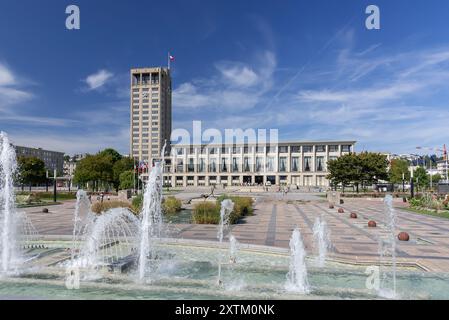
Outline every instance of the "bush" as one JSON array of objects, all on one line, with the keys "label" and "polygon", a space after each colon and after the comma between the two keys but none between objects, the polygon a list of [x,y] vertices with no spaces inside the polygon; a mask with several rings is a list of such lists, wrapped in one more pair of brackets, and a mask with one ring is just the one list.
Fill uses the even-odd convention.
[{"label": "bush", "polygon": [[132,209],[135,213],[139,213],[141,211],[143,204],[143,196],[144,195],[140,194],[138,195],[132,199]]},{"label": "bush", "polygon": [[133,209],[132,205],[128,202],[124,201],[106,201],[102,202],[97,202],[92,205],[92,212],[96,213],[98,214],[103,213],[110,209],[115,208],[127,208],[131,210],[133,210]]},{"label": "bush", "polygon": [[209,202],[202,202],[196,204],[193,211],[193,219],[194,223],[201,224],[219,224],[220,220],[220,206],[215,203]]},{"label": "bush", "polygon": [[253,214],[253,199],[250,197],[241,197],[235,196],[221,195],[217,200],[217,204],[220,208],[221,202],[225,199],[229,199],[233,201],[234,203],[234,209],[230,216],[230,224],[234,224],[238,222],[240,218],[244,217],[245,216],[249,216]]},{"label": "bush", "polygon": [[162,209],[165,215],[166,214],[174,214],[180,211],[182,206],[182,205],[181,201],[173,196],[168,196],[170,197],[164,198],[162,205]]}]

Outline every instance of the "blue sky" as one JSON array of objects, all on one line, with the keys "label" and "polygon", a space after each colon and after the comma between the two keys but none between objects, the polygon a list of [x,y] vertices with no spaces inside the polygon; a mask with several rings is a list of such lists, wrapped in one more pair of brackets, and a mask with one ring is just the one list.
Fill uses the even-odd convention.
[{"label": "blue sky", "polygon": [[[449,142],[449,2],[444,0],[422,1],[363,1],[359,0],[325,1],[212,1],[174,0],[170,1],[42,0],[0,2],[0,130],[7,131],[15,143],[63,151],[68,153],[91,152],[110,146],[128,154],[129,134],[129,68],[142,66],[165,65],[168,50],[176,57],[173,67],[173,127],[191,129],[193,120],[203,120],[203,128],[278,128],[281,140],[353,139],[358,141],[357,150],[400,152],[416,152],[415,146],[439,146]],[[79,5],[81,12],[81,30],[70,31],[65,28],[65,7],[70,4]],[[365,9],[368,4],[379,5],[381,13],[381,30],[365,29]]]}]

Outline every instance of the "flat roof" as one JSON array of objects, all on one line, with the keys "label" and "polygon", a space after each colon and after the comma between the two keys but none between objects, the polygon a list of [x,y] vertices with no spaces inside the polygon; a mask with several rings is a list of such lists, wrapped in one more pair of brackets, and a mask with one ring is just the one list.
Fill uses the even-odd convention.
[{"label": "flat roof", "polygon": [[[280,141],[274,144],[281,145],[306,145],[329,144],[348,144],[353,145],[357,143],[357,141],[351,140],[337,140],[339,141],[333,140],[319,140],[315,141]],[[245,142],[243,143],[207,143],[197,144],[189,143],[191,144],[177,143],[172,143],[171,145],[172,147],[181,146],[215,146],[230,145],[228,146],[234,145],[238,146],[251,145],[255,145],[260,144],[257,142]],[[270,145],[269,141],[259,143],[263,145]]]}]

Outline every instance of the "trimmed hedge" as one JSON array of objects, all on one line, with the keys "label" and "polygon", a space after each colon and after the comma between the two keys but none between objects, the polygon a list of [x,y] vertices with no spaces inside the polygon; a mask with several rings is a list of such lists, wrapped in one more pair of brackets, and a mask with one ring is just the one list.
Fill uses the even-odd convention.
[{"label": "trimmed hedge", "polygon": [[236,224],[241,218],[245,216],[249,216],[253,215],[253,206],[254,200],[250,197],[243,197],[235,196],[221,195],[217,200],[217,205],[220,207],[222,201],[226,199],[231,199],[234,203],[234,209],[229,218],[230,224]]}]

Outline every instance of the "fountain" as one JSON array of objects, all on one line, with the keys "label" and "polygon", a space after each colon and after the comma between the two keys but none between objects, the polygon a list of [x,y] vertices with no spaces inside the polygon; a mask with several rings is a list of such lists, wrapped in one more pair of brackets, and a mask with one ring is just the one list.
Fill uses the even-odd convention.
[{"label": "fountain", "polygon": [[[224,199],[221,203],[220,216],[220,220],[217,237],[220,243],[224,242],[223,241],[224,233],[225,229],[229,226],[229,221],[230,215],[233,210],[234,206],[234,203],[229,199]],[[220,285],[222,284],[221,273],[222,261],[221,263],[222,258],[220,254],[218,264],[218,275],[217,284]]]},{"label": "fountain", "polygon": [[18,216],[15,209],[15,200],[13,179],[17,168],[15,151],[9,141],[7,134],[3,132],[0,132],[0,242],[0,274],[7,274],[17,267],[17,261],[19,258],[17,235],[18,229]]},{"label": "fountain", "polygon": [[[393,197],[390,195],[386,195],[384,200],[385,206],[386,220],[386,224],[388,232],[388,237],[386,241],[381,241],[380,246],[380,255],[381,259],[386,255],[391,256],[392,275],[393,289],[388,289],[382,284],[386,282],[381,283],[381,287],[379,289],[379,295],[383,297],[389,298],[393,298],[393,299],[397,297],[396,286],[396,238],[395,234],[396,224],[396,213],[393,207]],[[386,278],[386,273],[383,277]]]},{"label": "fountain", "polygon": [[229,256],[230,262],[231,264],[235,264],[237,261],[237,255],[239,247],[239,243],[235,237],[235,236],[231,234],[229,238],[229,244],[230,242],[229,251]]},{"label": "fountain", "polygon": [[310,292],[308,283],[306,263],[305,262],[306,254],[299,229],[295,228],[292,234],[290,241],[290,260],[289,271],[287,275],[287,281],[284,288],[288,291],[297,293],[306,294]]},{"label": "fountain", "polygon": [[324,267],[328,251],[331,247],[330,238],[330,232],[327,227],[327,224],[323,217],[317,217],[314,224],[313,229],[313,233],[315,245],[318,249],[317,264],[320,267]]},{"label": "fountain", "polygon": [[[138,276],[140,281],[143,281],[146,277],[150,277],[152,271],[150,261],[155,258],[155,248],[153,243],[156,239],[160,238],[163,228],[162,208],[161,205],[162,201],[163,179],[163,169],[165,162],[164,160],[166,144],[165,144],[161,152],[162,161],[156,162],[150,173],[148,181],[145,188],[141,217],[140,240],[138,264]],[[151,281],[151,277],[147,280]]]}]

